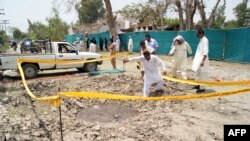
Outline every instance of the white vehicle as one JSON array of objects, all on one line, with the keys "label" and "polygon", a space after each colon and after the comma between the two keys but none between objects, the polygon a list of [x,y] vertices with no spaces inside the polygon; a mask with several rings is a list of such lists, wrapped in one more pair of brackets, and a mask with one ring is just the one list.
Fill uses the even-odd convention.
[{"label": "white vehicle", "polygon": [[[96,53],[84,52],[78,52],[77,49],[70,44],[66,42],[49,42],[42,52],[46,52],[44,53],[28,54],[0,54],[0,71],[9,70],[18,70],[17,63],[17,58],[26,58],[30,59],[47,60],[89,60],[101,58],[101,55]],[[93,62],[82,64],[55,64],[39,63],[35,63],[23,62],[21,65],[23,69],[25,77],[28,78],[33,78],[37,77],[38,73],[38,71],[48,70],[61,69],[72,68],[76,68],[80,71],[84,71],[89,72],[94,71],[97,69],[97,65],[98,65],[102,64],[102,60],[97,62]]]}]

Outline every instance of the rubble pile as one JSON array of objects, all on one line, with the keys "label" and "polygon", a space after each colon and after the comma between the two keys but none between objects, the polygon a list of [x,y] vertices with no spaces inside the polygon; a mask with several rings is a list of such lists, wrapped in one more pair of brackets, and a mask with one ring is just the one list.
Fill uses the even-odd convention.
[{"label": "rubble pile", "polygon": [[[120,140],[126,140],[130,141],[137,140],[142,140],[148,137],[148,140],[165,140],[162,135],[155,135],[153,139],[150,135],[154,133],[158,126],[166,127],[171,120],[164,115],[153,114],[160,109],[162,110],[171,105],[171,102],[165,102],[161,101],[157,102],[147,101],[116,101],[100,99],[86,99],[64,98],[61,107],[62,111],[63,131],[65,140]],[[19,91],[13,91],[1,98],[0,111],[1,109],[0,122],[0,140],[16,141],[21,140],[39,140],[43,141],[52,140],[60,140],[60,135],[59,112],[58,108],[48,106],[43,103],[32,101],[23,88],[21,83],[16,84],[21,88]],[[64,80],[44,80],[28,81],[28,85],[31,91],[38,97],[49,96],[57,94],[60,91],[92,91],[118,94],[142,96],[142,91],[143,83],[142,79],[138,76],[129,75],[121,73],[119,74],[108,74],[92,77],[88,76],[80,77]],[[164,96],[177,91],[180,93],[189,87],[181,84],[179,88],[173,82],[166,82],[166,86],[164,88]],[[155,119],[165,117],[164,123],[157,123],[150,126],[140,127],[144,125],[144,121],[149,119],[141,114],[145,113],[149,116],[154,116]],[[147,111],[153,111],[148,114]],[[151,91],[155,91],[153,87]]]}]

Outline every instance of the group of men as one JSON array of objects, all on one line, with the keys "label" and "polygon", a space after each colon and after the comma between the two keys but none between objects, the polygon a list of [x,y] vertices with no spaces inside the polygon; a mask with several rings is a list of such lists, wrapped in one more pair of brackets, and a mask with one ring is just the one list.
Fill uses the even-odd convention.
[{"label": "group of men", "polygon": [[[123,63],[132,62],[140,62],[142,75],[144,81],[143,92],[143,97],[148,97],[150,94],[150,89],[151,85],[155,83],[157,84],[156,91],[163,91],[164,82],[160,72],[157,66],[161,66],[162,70],[163,70],[163,74],[166,74],[166,66],[164,62],[155,55],[158,47],[156,40],[152,39],[150,35],[146,35],[146,40],[140,42],[141,50],[141,56],[123,60]],[[209,52],[209,44],[208,40],[205,35],[203,30],[199,29],[196,33],[196,35],[200,40],[198,45],[196,51],[193,62],[192,69],[195,73],[195,80],[207,80],[209,65],[208,50]],[[169,54],[174,55],[174,60],[172,69],[171,73],[173,77],[176,77],[176,72],[181,70],[181,74],[184,79],[187,79],[186,73],[187,53],[191,54],[192,52],[190,45],[186,42],[182,36],[179,35],[173,39],[173,43]],[[196,93],[200,93],[205,91],[205,89],[199,85],[193,87],[196,91]]]},{"label": "group of men", "polygon": [[[145,41],[144,41],[146,46],[148,46],[152,48],[152,49],[151,52],[152,50],[151,54],[155,54],[158,47],[158,44],[156,40],[152,38],[151,37],[148,33],[145,37]],[[128,45],[128,52],[131,53],[133,52],[133,41],[131,36],[129,36]]]},{"label": "group of men", "polygon": [[[109,47],[107,46],[110,46],[114,41],[116,46],[116,51],[119,52],[120,50],[120,40],[118,35],[116,38],[113,38],[112,36],[113,41],[112,42],[108,41],[107,37],[105,37],[99,36],[99,40],[98,38],[99,44],[99,49],[100,51],[104,51],[106,49],[107,52],[109,49]],[[86,39],[85,37],[86,41],[85,40],[86,44],[86,51],[92,52],[96,52],[97,50],[97,42],[95,38],[94,37],[91,39],[89,38],[87,32],[86,34]]]}]

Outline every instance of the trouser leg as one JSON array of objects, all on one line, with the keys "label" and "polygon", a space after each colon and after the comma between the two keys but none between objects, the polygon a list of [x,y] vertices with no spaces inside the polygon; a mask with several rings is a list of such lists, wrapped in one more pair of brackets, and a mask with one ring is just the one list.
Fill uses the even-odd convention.
[{"label": "trouser leg", "polygon": [[184,71],[181,71],[181,74],[183,79],[187,79],[187,75],[186,70],[182,70]]},{"label": "trouser leg", "polygon": [[181,73],[181,75],[183,79],[187,79],[187,70],[186,65],[187,67],[186,63],[187,65],[187,58],[183,58],[180,63],[180,68],[179,66]]},{"label": "trouser leg", "polygon": [[156,90],[162,90],[164,85],[164,81],[163,80],[158,82],[157,83]]},{"label": "trouser leg", "polygon": [[144,83],[143,92],[143,96],[146,97],[148,97],[150,93],[150,87],[151,85],[146,83],[145,81]]},{"label": "trouser leg", "polygon": [[112,63],[113,68],[116,68],[116,58],[112,58],[111,61],[111,65]]},{"label": "trouser leg", "polygon": [[174,67],[173,69],[172,67],[172,72],[171,73],[172,77],[176,77],[177,70],[178,69]]},{"label": "trouser leg", "polygon": [[141,74],[142,80],[144,77],[144,69],[143,71],[142,69]]},{"label": "trouser leg", "polygon": [[[202,81],[206,80],[206,75],[204,71],[203,71],[201,67],[195,72],[195,80],[204,80]],[[200,84],[199,89],[204,89],[204,86],[201,86]]]}]

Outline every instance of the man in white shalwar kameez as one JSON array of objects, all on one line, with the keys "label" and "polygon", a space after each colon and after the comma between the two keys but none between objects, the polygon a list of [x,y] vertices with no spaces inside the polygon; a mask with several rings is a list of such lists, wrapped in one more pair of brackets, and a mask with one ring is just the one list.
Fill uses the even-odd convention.
[{"label": "man in white shalwar kameez", "polygon": [[120,52],[120,40],[118,35],[116,38],[115,44],[116,42],[116,52]]},{"label": "man in white shalwar kameez", "polygon": [[77,49],[79,52],[81,48],[81,44],[80,39],[81,38],[77,37],[75,44],[76,49]]},{"label": "man in white shalwar kameez", "polygon": [[128,49],[129,53],[132,53],[133,51],[133,41],[131,37],[132,36],[129,36],[128,45]]},{"label": "man in white shalwar kameez", "polygon": [[96,52],[96,45],[93,40],[89,41],[91,42],[89,46],[91,46],[89,48],[89,52],[97,53]]},{"label": "man in white shalwar kameez", "polygon": [[[207,38],[205,37],[204,32],[204,31],[199,29],[196,34],[199,39],[200,37],[200,40],[196,50],[196,53],[194,57],[192,69],[195,73],[195,80],[202,80],[204,81],[208,79],[209,63],[208,53],[209,51],[209,42]],[[204,88],[199,85],[198,85],[193,88],[195,88],[197,93],[204,92],[205,90]]]},{"label": "man in white shalwar kameez", "polygon": [[[143,55],[143,52],[147,50],[148,51],[149,51],[151,55],[154,51],[154,49],[152,47],[148,46],[147,47],[144,41],[140,41],[141,53],[140,55]],[[138,64],[140,69],[141,69],[141,77],[144,78],[144,69],[143,64],[139,62]]]},{"label": "man in white shalwar kameez", "polygon": [[190,46],[184,39],[181,35],[179,35],[175,37],[173,41],[173,45],[172,46],[169,54],[172,55],[174,55],[173,65],[172,66],[172,77],[176,77],[177,70],[181,72],[181,75],[183,79],[187,79],[187,72],[186,68],[187,62],[187,53],[190,54],[192,54],[192,51]]},{"label": "man in white shalwar kameez", "polygon": [[136,62],[140,61],[143,64],[145,73],[144,78],[143,95],[144,97],[148,97],[150,93],[150,87],[153,83],[157,83],[156,91],[163,91],[164,82],[160,72],[158,68],[159,64],[162,67],[164,75],[165,73],[166,75],[166,67],[163,61],[158,58],[157,56],[153,55],[151,55],[149,51],[147,51],[147,50],[143,52],[143,56],[136,57],[129,59],[124,59],[123,61],[124,63],[131,62]]}]

